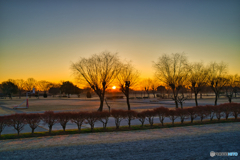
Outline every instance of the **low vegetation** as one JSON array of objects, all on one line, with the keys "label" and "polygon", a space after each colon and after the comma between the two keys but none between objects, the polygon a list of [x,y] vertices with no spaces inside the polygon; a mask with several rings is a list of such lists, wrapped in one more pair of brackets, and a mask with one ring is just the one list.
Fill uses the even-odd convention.
[{"label": "low vegetation", "polygon": [[[178,126],[183,126],[224,122],[239,122],[238,116],[240,115],[240,103],[226,103],[221,105],[213,106],[201,106],[193,107],[185,109],[169,109],[164,107],[160,107],[153,110],[148,110],[140,112],[131,111],[125,110],[112,110],[110,113],[106,111],[102,112],[65,112],[55,113],[52,111],[47,111],[42,114],[35,114],[37,113],[29,114],[16,114],[5,116],[0,116],[0,139],[18,138],[31,137],[52,135],[73,134],[77,133],[100,132],[105,131],[107,132],[112,131],[138,130],[142,129],[159,128]],[[34,133],[34,131],[38,126],[41,120],[46,124],[48,124],[49,132],[41,132]],[[3,135],[1,137],[1,133],[6,126],[13,126],[18,133],[16,136],[15,134]],[[76,123],[78,129],[70,130],[65,130],[66,126],[69,121]],[[112,127],[107,127],[108,120],[110,116],[114,117],[116,126],[116,128]],[[20,134],[24,127],[27,123],[32,129],[32,133],[28,133]],[[57,123],[60,123],[64,131],[52,131],[52,126]],[[103,124],[103,128],[94,128],[94,123],[100,120]],[[140,125],[131,126],[131,120],[138,119],[142,124]],[[89,129],[80,129],[83,123],[89,124],[92,127]],[[169,117],[172,121],[172,123],[167,123],[163,125],[164,117]],[[128,121],[128,126],[124,126],[120,127],[120,122],[124,119]],[[159,123],[153,123],[153,118],[157,116],[159,117]],[[174,122],[176,118],[180,118],[182,122],[174,123]],[[191,122],[183,122],[187,118],[191,118]],[[195,117],[200,117],[200,121],[194,121]],[[144,125],[145,120],[149,121],[149,125]],[[217,120],[212,119],[216,115]],[[229,118],[229,116],[234,116],[234,118]],[[224,119],[220,120],[222,116]],[[209,117],[208,121],[206,118]]]}]

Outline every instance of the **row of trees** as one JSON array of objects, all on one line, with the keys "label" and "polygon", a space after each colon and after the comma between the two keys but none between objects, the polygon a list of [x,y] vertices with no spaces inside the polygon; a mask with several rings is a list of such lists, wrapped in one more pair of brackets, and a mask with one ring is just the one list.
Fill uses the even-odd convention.
[{"label": "row of trees", "polygon": [[[153,63],[155,71],[155,77],[158,81],[158,84],[162,84],[169,89],[171,89],[176,106],[178,109],[178,103],[182,103],[185,98],[183,94],[179,96],[179,92],[184,86],[190,88],[193,93],[194,93],[196,106],[198,106],[197,96],[206,86],[210,86],[215,95],[215,105],[217,105],[217,101],[221,91],[225,88],[226,90],[226,94],[230,103],[234,92],[239,85],[240,79],[238,75],[227,75],[227,65],[224,63],[218,63],[214,62],[206,66],[202,63],[189,63],[185,54],[174,53],[172,54],[165,54],[159,57],[157,61]],[[121,63],[117,55],[109,52],[103,52],[100,54],[96,54],[89,58],[81,58],[77,63],[72,63],[71,67],[76,76],[76,78],[82,82],[84,82],[93,89],[100,99],[100,106],[98,110],[102,112],[105,93],[109,85],[114,82],[118,84],[120,89],[126,97],[128,108],[130,111],[129,94],[129,88],[133,89],[138,85],[139,79],[139,73],[129,62],[125,64]],[[148,79],[141,82],[140,86],[149,94],[149,91],[155,92],[157,85],[152,80]]]},{"label": "row of trees", "polygon": [[128,123],[129,129],[131,126],[131,121],[135,119],[139,120],[143,126],[146,120],[149,122],[150,126],[153,126],[154,122],[154,117],[158,116],[161,124],[164,125],[164,119],[167,117],[171,119],[173,126],[176,118],[180,118],[182,124],[186,118],[190,118],[192,124],[194,119],[198,117],[200,118],[202,123],[204,118],[209,118],[211,122],[215,116],[219,121],[224,115],[226,120],[227,120],[230,115],[234,116],[236,120],[240,114],[240,103],[227,103],[216,106],[209,106],[211,105],[203,106],[198,106],[189,108],[169,110],[168,108],[164,107],[159,107],[152,110],[146,110],[141,112],[137,112],[132,110],[111,110],[111,112],[106,111],[100,112],[64,112],[55,113],[52,111],[47,111],[42,114],[35,113],[29,114],[16,114],[5,116],[0,116],[0,135],[4,128],[8,125],[14,127],[18,134],[22,131],[25,125],[28,124],[32,129],[32,134],[34,134],[34,130],[40,125],[41,120],[48,125],[49,129],[49,134],[51,134],[52,128],[55,123],[60,123],[65,133],[66,126],[69,121],[76,124],[78,128],[79,132],[81,132],[81,127],[83,123],[89,124],[91,127],[91,131],[93,131],[95,123],[98,121],[102,122],[104,130],[106,129],[108,121],[111,115],[115,120],[116,129],[119,129],[121,121],[125,119]]},{"label": "row of trees", "polygon": [[[189,63],[185,54],[174,53],[172,54],[165,54],[159,57],[157,61],[153,63],[155,71],[155,80],[149,78],[141,81],[139,72],[130,62],[124,63],[121,62],[117,54],[113,54],[109,52],[103,52],[100,54],[96,54],[89,58],[81,58],[77,63],[72,63],[71,68],[77,79],[81,84],[84,84],[89,87],[99,96],[100,104],[98,111],[102,111],[105,98],[106,90],[112,83],[117,84],[121,91],[126,97],[127,106],[129,111],[131,109],[129,99],[129,91],[135,89],[140,89],[145,91],[149,95],[151,91],[155,97],[156,90],[159,85],[161,85],[172,91],[172,98],[174,101],[177,109],[179,103],[181,104],[186,98],[183,93],[179,94],[184,88],[189,88],[194,93],[196,106],[198,106],[198,95],[204,88],[209,87],[215,94],[215,105],[217,105],[217,101],[221,92],[225,90],[227,97],[230,103],[233,97],[233,93],[236,93],[240,83],[240,79],[238,75],[231,75],[227,74],[227,65],[224,63],[219,63],[213,62],[206,66],[202,63]],[[10,90],[16,92],[16,85],[20,95],[23,90],[31,91],[33,87],[37,87],[46,92],[51,87],[55,85],[46,81],[40,81],[37,83],[33,78],[29,78],[27,81],[19,80],[14,81],[10,80],[1,84],[1,88],[6,93],[11,95]],[[61,91],[69,94],[69,92],[74,93],[81,91],[70,82],[64,82],[61,86]]]},{"label": "row of trees", "polygon": [[10,97],[11,99],[13,94],[19,94],[19,98],[21,98],[22,93],[25,92],[30,92],[35,88],[36,93],[35,93],[39,98],[39,91],[45,92],[44,93],[44,95],[47,95],[47,90],[48,92],[53,94],[64,93],[68,95],[69,98],[70,94],[80,94],[82,90],[71,82],[67,81],[62,81],[62,82],[58,84],[50,82],[44,80],[40,81],[36,81],[36,80],[32,78],[28,78],[25,82],[23,79],[18,79],[16,80],[10,79],[7,81],[5,81],[0,84],[0,88],[4,94]]}]

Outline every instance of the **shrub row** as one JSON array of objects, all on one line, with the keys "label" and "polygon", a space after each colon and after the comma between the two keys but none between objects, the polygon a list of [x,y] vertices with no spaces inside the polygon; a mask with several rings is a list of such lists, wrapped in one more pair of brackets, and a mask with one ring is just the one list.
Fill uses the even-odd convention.
[{"label": "shrub row", "polygon": [[219,121],[224,115],[226,121],[230,115],[234,116],[236,120],[240,112],[240,103],[226,103],[216,106],[207,105],[205,106],[199,106],[181,109],[176,109],[172,110],[165,107],[159,107],[152,110],[146,110],[141,112],[137,112],[132,110],[128,111],[122,110],[113,110],[109,113],[108,111],[98,112],[62,112],[55,113],[52,111],[47,111],[42,114],[37,113],[27,114],[14,114],[6,116],[0,116],[0,137],[1,133],[6,126],[13,126],[18,133],[19,134],[23,129],[26,124],[28,124],[32,130],[32,134],[34,134],[34,130],[38,127],[41,121],[48,125],[49,129],[49,134],[51,134],[52,128],[54,124],[58,123],[62,126],[64,133],[67,123],[70,121],[76,124],[80,133],[83,122],[91,126],[91,131],[93,131],[95,122],[99,121],[103,123],[103,127],[105,130],[110,116],[112,116],[115,120],[116,129],[120,128],[120,124],[123,119],[127,120],[129,128],[131,127],[131,121],[135,119],[139,120],[143,126],[146,120],[149,122],[150,126],[153,126],[154,121],[154,117],[158,116],[161,124],[164,125],[164,118],[169,117],[173,125],[176,118],[180,118],[182,124],[186,118],[190,118],[192,123],[195,118],[199,117],[202,123],[204,118],[209,117],[210,121],[212,121],[215,115]]}]

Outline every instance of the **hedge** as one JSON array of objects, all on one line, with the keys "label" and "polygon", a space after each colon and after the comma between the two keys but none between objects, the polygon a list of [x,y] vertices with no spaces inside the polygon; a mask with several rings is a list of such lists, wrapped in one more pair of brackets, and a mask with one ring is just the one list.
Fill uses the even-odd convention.
[{"label": "hedge", "polygon": [[113,110],[109,113],[108,111],[98,112],[86,112],[82,111],[78,112],[61,112],[55,113],[52,111],[47,111],[41,114],[37,113],[26,114],[26,113],[8,115],[4,116],[0,116],[0,137],[2,132],[6,126],[12,126],[17,131],[18,136],[23,129],[25,125],[29,125],[32,130],[32,134],[34,134],[34,130],[39,126],[40,121],[42,121],[49,126],[49,134],[51,134],[52,128],[56,123],[60,123],[62,127],[64,132],[68,122],[70,121],[76,124],[78,128],[79,132],[81,132],[81,127],[83,123],[89,124],[92,132],[94,128],[94,124],[98,121],[103,122],[103,127],[105,130],[110,116],[112,116],[115,120],[116,129],[119,129],[121,121],[125,119],[128,123],[129,129],[131,126],[131,121],[134,119],[138,119],[143,127],[145,120],[149,121],[150,126],[153,126],[153,121],[154,117],[158,116],[160,122],[163,127],[165,117],[169,117],[172,121],[173,126],[176,118],[180,118],[182,124],[186,118],[190,118],[192,124],[194,119],[198,117],[202,120],[207,117],[209,117],[209,120],[212,121],[215,115],[219,121],[224,115],[226,120],[232,115],[236,121],[240,113],[240,103],[225,103],[215,106],[211,106],[211,105],[191,107],[182,109],[169,109],[165,107],[159,107],[152,110],[145,110],[141,112],[122,110]]}]

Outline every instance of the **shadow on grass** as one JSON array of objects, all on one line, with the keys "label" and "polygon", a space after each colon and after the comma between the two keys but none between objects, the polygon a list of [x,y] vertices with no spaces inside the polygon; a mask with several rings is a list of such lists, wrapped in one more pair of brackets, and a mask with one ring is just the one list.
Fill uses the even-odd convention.
[{"label": "shadow on grass", "polygon": [[100,128],[94,128],[94,130],[92,132],[90,128],[84,129],[82,129],[80,133],[78,130],[79,129],[66,130],[65,132],[62,130],[52,131],[50,135],[48,131],[44,132],[37,132],[33,134],[31,133],[21,133],[19,136],[15,134],[7,134],[1,135],[0,140],[13,139],[28,138],[37,137],[52,136],[61,135],[80,134],[93,133],[108,132],[112,132],[131,131],[141,130],[156,129],[166,128],[179,127],[189,126],[200,125],[205,125],[210,124],[223,123],[240,122],[240,119],[235,120],[234,118],[226,120],[224,119],[219,121],[217,120],[208,121],[210,120],[204,120],[203,122],[199,121],[194,121],[193,123],[187,122],[183,123],[179,122],[174,123],[174,125],[171,123],[164,123],[164,126],[161,125],[161,123],[157,123],[152,126],[148,125],[144,125],[143,127],[140,125],[134,125],[130,128],[127,126],[122,126],[118,129],[115,128],[117,127],[107,127],[106,129]]}]

